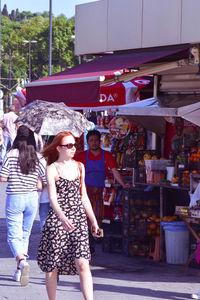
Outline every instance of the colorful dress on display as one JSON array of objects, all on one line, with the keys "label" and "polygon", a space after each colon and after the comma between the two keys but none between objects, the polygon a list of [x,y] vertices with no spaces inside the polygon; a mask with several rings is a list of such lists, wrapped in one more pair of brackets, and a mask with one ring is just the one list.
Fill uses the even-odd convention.
[{"label": "colorful dress on display", "polygon": [[43,228],[41,239],[38,250],[38,264],[43,272],[50,272],[57,269],[60,275],[72,275],[77,274],[75,263],[75,259],[83,258],[90,260],[91,255],[90,255],[88,235],[88,229],[86,213],[82,203],[80,192],[80,177],[78,177],[74,180],[70,180],[60,177],[56,182],[58,203],[65,214],[72,222],[75,228],[73,231],[68,232],[64,230],[61,222],[54,211],[50,209],[46,222]]}]

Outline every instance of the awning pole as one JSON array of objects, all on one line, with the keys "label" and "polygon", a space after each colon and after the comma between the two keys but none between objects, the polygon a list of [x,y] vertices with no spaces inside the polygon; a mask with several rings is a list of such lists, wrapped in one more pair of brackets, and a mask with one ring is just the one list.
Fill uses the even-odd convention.
[{"label": "awning pole", "polygon": [[52,0],[49,0],[49,62],[48,75],[51,75],[52,71]]},{"label": "awning pole", "polygon": [[[154,75],[154,80],[153,93],[153,97],[156,98],[157,98],[157,94],[158,82],[158,75]],[[152,141],[151,143],[152,145],[152,150],[156,150],[156,133],[152,133],[152,139],[151,137]]]},{"label": "awning pole", "polygon": [[153,97],[156,98],[157,98],[157,94],[158,84],[158,75],[154,75],[154,80],[153,93]]},{"label": "awning pole", "polygon": [[[154,98],[157,98],[158,84],[158,75],[155,75],[154,77],[154,81],[153,94]],[[154,132],[152,135],[152,146],[154,147],[153,150],[156,150],[156,135]],[[161,156],[164,157],[164,137],[161,137]]]}]

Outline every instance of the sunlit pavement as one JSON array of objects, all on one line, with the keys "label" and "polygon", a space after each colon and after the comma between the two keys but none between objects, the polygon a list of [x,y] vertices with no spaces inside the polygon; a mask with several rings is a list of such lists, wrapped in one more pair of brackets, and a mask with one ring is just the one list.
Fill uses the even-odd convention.
[{"label": "sunlit pavement", "polygon": [[[91,267],[94,284],[94,300],[101,300],[113,299],[118,300],[140,299],[155,300],[163,299],[180,300],[191,299],[191,294],[200,288],[200,277],[198,268],[189,268],[183,274],[183,266],[169,265],[164,262],[155,262],[149,259],[128,257],[121,254],[113,254],[102,252],[102,246],[98,243],[95,254],[92,256]],[[45,286],[44,273],[38,268],[36,260],[37,247],[39,242],[40,235],[38,215],[36,218],[30,240],[29,254],[30,258],[29,261],[31,268],[29,285],[25,287],[21,287],[18,282],[11,281],[16,265],[6,241],[6,224],[4,211],[6,194],[5,193],[6,183],[0,183],[0,250],[0,300],[48,300],[46,293]],[[57,300],[74,300],[83,299],[80,289],[79,280],[79,276],[60,276],[57,295]]]}]

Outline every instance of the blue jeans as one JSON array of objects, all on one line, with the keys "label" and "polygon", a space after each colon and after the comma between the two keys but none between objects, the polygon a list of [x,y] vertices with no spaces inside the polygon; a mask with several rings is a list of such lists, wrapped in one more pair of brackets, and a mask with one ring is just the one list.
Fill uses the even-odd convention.
[{"label": "blue jeans", "polygon": [[42,229],[46,221],[47,216],[50,209],[50,204],[49,202],[47,203],[40,203],[39,208],[40,224],[40,228],[42,232]]},{"label": "blue jeans", "polygon": [[1,154],[1,161],[3,162],[5,156],[7,151],[8,144],[10,143],[10,146],[12,146],[14,141],[13,139],[7,136],[3,136],[4,140],[2,145]]},{"label": "blue jeans", "polygon": [[8,229],[7,236],[7,240],[15,259],[17,255],[22,254],[27,255],[28,250],[29,238],[34,220],[35,218],[38,206],[38,192],[34,191],[36,192],[32,192],[25,194],[8,194],[6,201],[6,211],[7,231]]}]

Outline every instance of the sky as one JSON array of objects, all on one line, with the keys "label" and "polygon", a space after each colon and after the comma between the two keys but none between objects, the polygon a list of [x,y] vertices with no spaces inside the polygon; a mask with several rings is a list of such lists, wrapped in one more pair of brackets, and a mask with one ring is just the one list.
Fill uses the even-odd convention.
[{"label": "sky", "polygon": [[[31,11],[32,13],[48,11],[49,9],[49,0],[0,0],[1,2],[1,9],[3,9],[5,3],[7,5],[7,9],[9,13],[14,9],[15,10],[18,8],[20,12],[25,11]],[[72,18],[70,17],[75,16],[75,7],[76,5],[86,3],[98,1],[99,0],[52,0],[52,12],[55,17],[56,17],[61,14],[63,14],[68,18]]]}]

